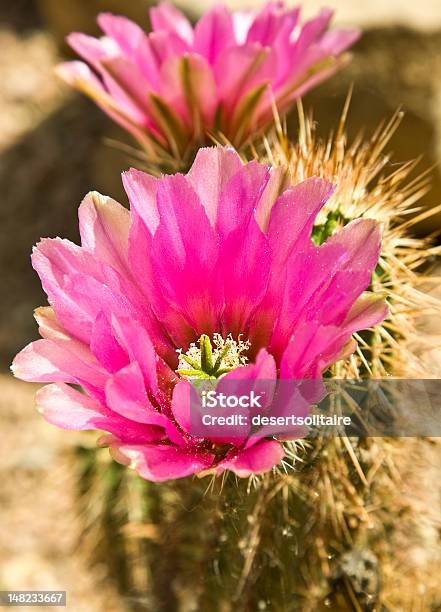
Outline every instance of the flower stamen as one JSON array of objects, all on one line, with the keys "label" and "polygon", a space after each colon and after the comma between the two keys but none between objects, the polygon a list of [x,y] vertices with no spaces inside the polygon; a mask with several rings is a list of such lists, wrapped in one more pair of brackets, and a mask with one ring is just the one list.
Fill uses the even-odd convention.
[{"label": "flower stamen", "polygon": [[181,349],[178,349],[179,359],[179,365],[177,371],[181,376],[190,380],[197,379],[215,379],[220,377],[235,368],[245,365],[248,360],[245,354],[250,347],[250,342],[241,340],[241,338],[234,340],[230,333],[225,340],[220,334],[215,333],[212,340],[204,333],[198,341],[199,346],[195,343],[191,344],[187,352],[183,353]]}]

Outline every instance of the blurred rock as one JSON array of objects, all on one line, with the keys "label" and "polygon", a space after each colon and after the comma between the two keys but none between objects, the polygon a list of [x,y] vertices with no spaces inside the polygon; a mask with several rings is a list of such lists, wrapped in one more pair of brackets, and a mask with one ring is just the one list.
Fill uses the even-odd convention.
[{"label": "blurred rock", "polygon": [[7,27],[23,33],[42,27],[41,17],[38,10],[35,0],[14,0],[14,2],[6,2],[0,3],[0,28]]},{"label": "blurred rock", "polygon": [[148,23],[148,7],[155,3],[148,0],[130,0],[130,2],[124,2],[120,0],[37,0],[41,16],[59,44],[63,46],[66,35],[73,31],[79,31],[94,34],[98,33],[99,29],[96,23],[96,15],[101,12],[110,12],[127,16],[147,28]]},{"label": "blurred rock", "polygon": [[[424,207],[432,207],[441,203],[441,176],[439,165],[441,146],[441,115],[439,109],[441,85],[441,32],[423,33],[403,28],[383,28],[365,32],[361,40],[354,49],[354,59],[343,71],[307,95],[304,100],[305,107],[313,109],[320,133],[325,136],[334,128],[351,85],[355,86],[347,124],[349,134],[351,138],[361,132],[369,136],[382,120],[390,117],[396,109],[402,108],[405,113],[404,119],[386,150],[393,152],[390,168],[396,163],[421,158],[416,174],[433,166],[431,175],[432,189],[421,202]],[[441,214],[420,224],[417,229],[421,235],[441,228]]]},{"label": "blurred rock", "polygon": [[55,110],[63,101],[62,89],[58,80],[54,78],[53,70],[57,55],[56,46],[51,38],[42,32],[33,32],[22,37],[12,30],[0,27],[0,45],[2,49],[2,55],[0,61],[0,74],[2,85],[0,93],[0,152],[16,141],[29,130],[34,128],[41,120]]}]

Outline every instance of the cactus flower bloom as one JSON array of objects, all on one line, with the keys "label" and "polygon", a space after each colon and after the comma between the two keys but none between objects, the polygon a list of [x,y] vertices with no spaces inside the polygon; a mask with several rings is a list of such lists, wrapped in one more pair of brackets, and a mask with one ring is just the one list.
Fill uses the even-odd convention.
[{"label": "cactus flower bloom", "polygon": [[132,134],[150,154],[166,154],[180,160],[194,146],[207,141],[207,134],[224,135],[236,148],[272,122],[275,103],[280,112],[286,111],[294,100],[335,72],[349,57],[343,52],[356,41],[359,35],[357,30],[328,30],[333,13],[326,8],[308,22],[300,23],[300,8],[286,8],[283,2],[269,2],[257,12],[233,12],[222,6],[216,6],[203,15],[194,27],[180,11],[165,1],[150,10],[152,32],[148,34],[127,18],[106,13],[98,15],[98,23],[105,35],[99,39],[80,33],[71,33],[67,41],[86,63],[78,61],[63,63],[57,69],[63,79],[89,96],[113,119]]},{"label": "cactus flower bloom", "polygon": [[325,368],[353,350],[351,335],[384,319],[387,309],[382,298],[366,292],[379,257],[380,231],[376,222],[366,219],[353,221],[318,247],[311,239],[314,219],[334,189],[326,180],[312,178],[288,188],[283,171],[255,162],[243,163],[237,153],[228,147],[201,148],[189,172],[157,178],[133,169],[122,175],[131,210],[95,192],[86,196],[79,209],[81,246],[59,238],[42,240],[33,251],[32,261],[51,305],[35,311],[42,338],[28,345],[15,358],[12,369],[16,376],[29,381],[49,383],[37,393],[37,405],[47,421],[66,429],[100,429],[110,434],[104,439],[118,460],[132,464],[145,479],[160,481],[211,470],[218,472],[228,469],[241,476],[267,471],[283,459],[284,445],[273,435],[251,438],[247,432],[218,444],[215,439],[197,437],[190,432],[188,398],[190,379],[212,377],[221,385],[238,381],[319,380]]}]

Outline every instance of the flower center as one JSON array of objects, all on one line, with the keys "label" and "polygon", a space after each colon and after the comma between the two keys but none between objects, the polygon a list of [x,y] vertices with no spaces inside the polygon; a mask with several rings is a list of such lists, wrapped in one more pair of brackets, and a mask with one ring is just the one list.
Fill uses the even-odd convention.
[{"label": "flower center", "polygon": [[247,363],[247,358],[245,354],[248,350],[250,346],[250,342],[241,340],[240,337],[235,341],[230,334],[225,340],[220,334],[214,334],[212,341],[207,335],[203,334],[196,343],[192,343],[186,353],[183,353],[181,349],[178,349],[179,361],[177,372],[181,376],[189,380],[202,379],[215,379],[238,367],[243,366]]}]

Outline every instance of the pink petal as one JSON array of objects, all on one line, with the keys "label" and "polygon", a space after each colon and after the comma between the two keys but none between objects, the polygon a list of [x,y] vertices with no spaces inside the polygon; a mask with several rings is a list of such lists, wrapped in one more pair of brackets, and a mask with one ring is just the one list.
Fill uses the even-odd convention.
[{"label": "pink petal", "polygon": [[187,175],[187,179],[190,183],[198,195],[212,226],[215,225],[216,218],[221,196],[229,180],[239,171],[242,166],[241,159],[234,149],[218,146],[216,147],[208,147],[199,149],[190,171]]},{"label": "pink petal", "polygon": [[266,472],[270,470],[281,461],[285,453],[282,445],[278,442],[274,440],[263,440],[244,450],[232,451],[229,456],[217,466],[218,473],[227,470],[233,471],[238,477],[248,477],[252,475]]},{"label": "pink petal", "polygon": [[249,43],[242,46],[225,48],[218,56],[214,65],[214,72],[217,85],[222,98],[224,108],[227,116],[231,115],[239,100],[251,89],[266,82],[270,82],[275,70],[274,58],[269,49],[262,48],[261,44]]},{"label": "pink petal", "polygon": [[188,44],[179,36],[172,32],[168,32],[164,30],[160,30],[149,33],[148,40],[151,53],[157,64],[158,70],[165,61],[174,55],[179,56],[190,51]]},{"label": "pink petal", "polygon": [[[242,383],[250,389],[255,389],[254,385],[262,380],[265,384],[269,381],[275,381],[277,377],[277,371],[274,358],[265,349],[261,349],[257,355],[254,362],[247,365],[235,368],[223,376],[219,381],[216,389],[221,391],[233,384],[237,383],[238,388],[242,388]],[[239,395],[243,394],[240,391]]]},{"label": "pink petal", "polygon": [[122,54],[129,58],[135,64],[142,74],[148,81],[152,88],[156,90],[159,76],[160,61],[154,51],[153,46],[151,41],[144,31],[135,23],[125,17],[117,16],[107,13],[101,13],[98,17],[98,22],[103,31],[111,38],[116,41]]},{"label": "pink petal", "polygon": [[157,444],[135,445],[130,445],[114,443],[111,450],[114,458],[118,461],[129,464],[146,480],[157,482],[182,478],[209,468],[212,464],[214,456],[208,453],[198,452],[192,449],[188,450],[174,446]]},{"label": "pink petal", "polygon": [[[52,307],[39,307],[34,312],[34,317],[39,326],[39,332],[42,337],[54,340],[60,339],[63,340],[68,340],[69,336],[64,328],[60,324],[57,319],[54,311]],[[83,345],[86,351],[88,346]]]},{"label": "pink petal", "polygon": [[155,394],[158,388],[157,383],[157,375],[156,371],[157,363],[157,358],[155,350],[151,340],[146,330],[135,320],[131,318],[113,315],[112,320],[112,325],[116,337],[121,345],[125,350],[131,361],[135,361],[139,364],[147,390]]},{"label": "pink petal", "polygon": [[278,199],[273,206],[270,213],[270,219],[267,233],[271,252],[271,274],[269,279],[267,293],[254,316],[249,335],[252,346],[267,346],[272,332],[284,293],[284,289],[288,272],[287,263],[291,253],[307,250],[311,243],[310,236],[316,215],[330,196],[333,190],[332,185],[326,181],[316,178],[311,178],[284,192]]},{"label": "pink petal", "polygon": [[342,230],[330,237],[327,241],[328,244],[340,244],[345,248],[348,254],[348,262],[345,268],[355,271],[361,271],[367,269],[373,270],[377,264],[380,251],[381,239],[381,229],[378,223],[371,219],[357,219],[346,225]]},{"label": "pink petal", "polygon": [[132,112],[131,106],[122,105],[110,95],[104,87],[102,83],[84,62],[74,61],[59,64],[56,68],[56,72],[60,78],[70,85],[81,91],[91,98],[108,116],[134,136],[141,143],[146,142],[146,135],[143,129],[142,121],[145,117],[141,117],[141,122],[138,121],[140,115]]},{"label": "pink petal", "polygon": [[220,312],[223,306],[222,288],[219,283],[217,239],[198,197],[185,177],[179,175],[163,177],[158,190],[157,201],[161,220],[153,239],[152,251],[153,271],[155,278],[159,280],[158,289],[177,312],[181,312],[198,335],[204,333],[211,334],[216,328]]},{"label": "pink petal", "polygon": [[159,214],[157,209],[156,198],[158,183],[158,179],[150,175],[132,168],[122,174],[123,185],[129,199],[132,212],[136,212],[141,218],[152,235],[154,234],[159,222]]},{"label": "pink petal", "polygon": [[109,321],[104,313],[100,312],[97,317],[94,324],[91,337],[90,346],[92,353],[108,372],[114,373],[129,364],[129,360],[127,354],[123,349],[116,339]]},{"label": "pink petal", "polygon": [[232,12],[232,16],[233,28],[235,37],[237,45],[242,45],[246,42],[249,30],[255,18],[256,14],[255,10],[240,10]]},{"label": "pink petal", "polygon": [[387,316],[389,311],[386,303],[381,295],[367,294],[359,298],[350,310],[346,318],[343,323],[344,328],[351,333],[356,331],[370,328],[384,320]]},{"label": "pink petal", "polygon": [[100,429],[116,435],[126,443],[141,443],[158,441],[164,437],[164,430],[156,427],[148,427],[134,423],[106,412],[103,406],[96,401],[84,394],[65,384],[50,384],[39,390],[36,395],[37,408],[48,422],[63,429],[74,430],[91,430]]},{"label": "pink petal", "polygon": [[293,253],[286,263],[286,279],[279,310],[269,346],[272,354],[279,360],[284,349],[295,328],[307,321],[322,315],[324,311],[322,295],[330,285],[343,266],[347,256],[345,249],[341,245],[325,244],[318,247],[311,245],[303,251]]},{"label": "pink petal", "polygon": [[324,50],[326,54],[338,55],[354,44],[361,37],[361,31],[356,29],[348,30],[342,30],[338,29],[326,32],[323,36],[320,42],[320,47]]},{"label": "pink petal", "polygon": [[190,396],[192,391],[190,383],[185,380],[181,380],[175,387],[173,392],[172,407],[173,416],[178,424],[184,432],[189,433],[190,431],[191,416],[190,403]]},{"label": "pink petal", "polygon": [[295,331],[282,356],[280,367],[280,378],[285,379],[300,380],[306,378],[319,378],[325,366],[325,362],[322,357],[326,353],[332,352],[333,357],[337,355],[345,343],[345,339],[340,341],[341,328],[335,326],[323,327],[316,320],[306,324],[301,328]]},{"label": "pink petal", "polygon": [[[284,86],[278,89],[276,93],[275,99],[280,112],[286,112],[294,100],[299,99],[310,90],[334,74],[349,61],[348,56],[341,56],[332,61],[324,61],[330,59],[317,46],[312,50],[313,57],[308,56],[296,72],[291,74],[290,78],[284,82]],[[272,109],[267,109],[261,108],[261,113],[256,120],[265,125],[274,119]],[[325,67],[320,67],[322,60]]]},{"label": "pink petal", "polygon": [[244,447],[249,448],[265,437],[272,437],[276,436],[278,440],[293,440],[305,437],[307,432],[304,426],[289,423],[286,417],[306,418],[310,413],[312,404],[322,400],[326,394],[326,390],[321,380],[307,380],[303,381],[293,380],[278,381],[274,398],[264,416],[268,416],[273,418],[284,417],[283,424],[276,425],[272,424],[260,425],[258,429],[254,431]]},{"label": "pink petal", "polygon": [[188,53],[181,57],[173,56],[167,59],[161,66],[159,92],[166,103],[170,106],[199,138],[203,131],[212,129],[214,118],[218,103],[218,96],[216,86],[211,68],[205,58],[193,53]]},{"label": "pink petal", "polygon": [[93,390],[100,395],[100,390],[104,386],[107,375],[91,354],[87,352],[86,346],[83,350],[80,344],[73,340],[56,341],[42,338],[28,345],[15,357],[11,368],[14,376],[23,380],[34,382],[62,382],[78,384]]},{"label": "pink petal", "polygon": [[112,101],[99,79],[89,67],[87,64],[81,61],[70,61],[66,62],[62,62],[56,66],[56,74],[68,84],[79,89],[88,90],[95,100],[101,98],[103,102],[107,102],[111,105]]},{"label": "pink petal", "polygon": [[255,206],[269,179],[269,169],[255,161],[242,166],[226,183],[221,195],[216,226],[221,238],[220,251],[221,255],[219,271],[223,278],[225,306],[222,319],[224,332],[238,335],[246,330],[249,318],[264,296],[267,286],[270,259],[266,237],[260,230],[254,218]]},{"label": "pink petal", "polygon": [[120,283],[124,277],[119,277],[114,271],[95,259],[92,254],[68,241],[59,239],[44,239],[34,250],[32,257],[33,266],[39,275],[50,302],[54,308],[58,319],[69,333],[88,343],[90,338],[93,323],[100,310],[127,312],[129,306],[122,294],[129,291],[129,286],[123,283],[123,289]]},{"label": "pink petal", "polygon": [[148,398],[145,387],[141,370],[137,362],[133,362],[110,377],[107,382],[105,389],[106,403],[110,409],[130,420],[141,423],[165,427],[167,420],[165,416],[156,411]]},{"label": "pink petal", "polygon": [[317,306],[322,312],[321,320],[325,324],[340,324],[357,298],[368,287],[380,253],[381,233],[379,225],[373,220],[360,219],[350,223],[341,231],[330,238],[326,244],[330,246],[343,247],[346,251],[346,260],[320,297],[320,302]]},{"label": "pink petal", "polygon": [[235,45],[235,39],[231,14],[226,7],[219,5],[206,12],[198,22],[195,28],[193,50],[205,57],[212,66],[220,52],[229,47]]},{"label": "pink petal", "polygon": [[109,92],[120,107],[135,121],[141,125],[145,126],[154,131],[156,136],[158,133],[158,127],[153,118],[153,111],[150,103],[148,94],[150,90],[149,84],[137,66],[124,57],[111,57],[102,59],[100,63],[100,70],[102,74]]},{"label": "pink petal", "polygon": [[242,229],[247,226],[254,213],[255,208],[267,185],[270,175],[269,167],[254,161],[241,166],[237,172],[224,184],[220,199],[220,203],[218,207],[217,222],[216,228],[223,239],[231,233]]},{"label": "pink petal", "polygon": [[38,308],[35,312],[35,318],[39,326],[38,330],[43,338],[54,341],[54,343],[65,348],[77,358],[84,362],[98,367],[99,371],[104,368],[109,372],[113,372],[127,365],[128,361],[127,356],[115,339],[113,335],[108,321],[103,312],[99,313],[95,321],[92,333],[90,347],[83,343],[70,337],[56,319],[55,314],[52,308],[44,307],[46,308]]},{"label": "pink petal", "polygon": [[315,312],[320,312],[320,319],[323,324],[328,325],[341,325],[351,307],[357,299],[368,287],[370,283],[373,271],[368,269],[363,271],[349,271],[341,270],[337,272],[314,306]]},{"label": "pink petal", "polygon": [[324,34],[333,16],[333,11],[330,9],[322,9],[317,16],[313,18],[304,24],[303,24],[298,37],[295,43],[292,59],[293,63],[298,60],[308,47],[311,45]]},{"label": "pink petal", "polygon": [[250,395],[252,391],[257,396],[262,396],[259,402],[261,405],[261,410],[264,410],[271,404],[276,385],[277,375],[276,363],[273,356],[268,353],[265,349],[261,349],[258,353],[254,362],[245,366],[236,368],[223,376],[219,381],[216,387],[216,392],[238,397],[244,395]]},{"label": "pink petal", "polygon": [[117,43],[122,53],[127,56],[133,58],[136,54],[138,47],[147,36],[140,26],[126,17],[114,15],[110,13],[100,13],[97,18],[98,24],[106,35]]},{"label": "pink petal", "polygon": [[98,72],[100,69],[100,64],[101,60],[111,57],[115,57],[119,55],[118,45],[110,39],[98,39],[82,33],[73,32],[67,37],[67,41],[70,47],[81,57],[93,66]]},{"label": "pink petal", "polygon": [[159,5],[150,9],[150,18],[153,30],[155,31],[162,30],[176,34],[178,36],[184,41],[190,45],[193,40],[193,30],[191,24],[181,11],[176,8],[169,2],[161,2]]},{"label": "pink petal", "polygon": [[256,220],[262,232],[267,232],[271,211],[275,203],[282,193],[288,189],[289,185],[289,177],[285,168],[279,167],[275,167],[270,169],[270,177],[256,207]]},{"label": "pink petal", "polygon": [[334,189],[333,185],[325,180],[317,178],[310,178],[283,193],[273,206],[271,212],[268,230],[269,242],[273,244],[273,254],[274,264],[278,267],[283,265],[294,248],[298,250],[309,243],[311,232],[316,215],[331,195]]},{"label": "pink petal", "polygon": [[296,25],[299,15],[299,8],[287,11],[282,3],[278,2],[268,2],[256,16],[248,32],[247,42],[258,42],[263,46],[270,46],[274,44],[275,40],[282,32],[288,35],[292,32]]},{"label": "pink petal", "polygon": [[227,236],[222,242],[221,251],[224,255],[221,259],[219,269],[223,275],[225,306],[222,316],[223,329],[225,334],[232,333],[235,338],[247,330],[252,316],[261,302],[266,293],[270,271],[270,255],[267,237],[262,233],[255,220],[251,218],[249,222]]},{"label": "pink petal", "polygon": [[[347,317],[340,325],[323,325],[314,320],[307,323],[300,329],[295,332],[282,357],[280,368],[280,378],[287,379],[318,378],[327,367],[343,357],[342,350],[347,357],[348,343],[352,333],[379,323],[387,314],[388,310],[381,296],[366,296],[354,305]],[[351,345],[352,350],[355,345]]]},{"label": "pink petal", "polygon": [[[171,307],[162,294],[160,287],[156,287],[155,275],[152,268],[151,255],[152,236],[149,230],[135,211],[132,215],[132,223],[129,240],[129,257],[132,273],[139,287],[145,296],[145,301],[153,306],[155,316],[148,328],[157,352],[172,365],[177,366],[177,354],[174,346],[185,347],[194,339],[194,332],[182,315]],[[175,342],[173,347],[170,339]]]},{"label": "pink petal", "polygon": [[90,192],[80,205],[79,212],[80,231],[82,246],[92,253],[98,258],[127,274],[128,265],[128,240],[130,221],[129,211],[115,201],[96,192]]},{"label": "pink petal", "polygon": [[[337,64],[329,61],[334,54],[324,46],[322,48],[322,41],[332,16],[332,10],[324,9],[314,18],[302,25],[296,41],[292,43],[292,37],[281,36],[274,47],[278,62],[278,74],[273,87],[277,90],[277,99],[280,100],[280,96],[287,96],[291,101],[302,94],[315,84],[339,68]],[[330,63],[332,69],[319,71],[320,75],[314,75],[313,66],[318,66],[321,62]],[[313,72],[313,77],[309,78],[307,74]],[[281,106],[283,108],[287,103],[287,99]]]}]

